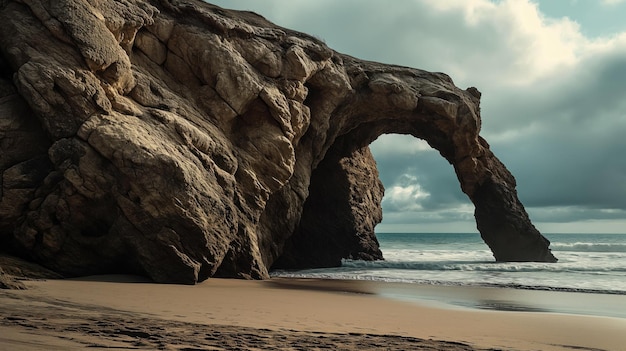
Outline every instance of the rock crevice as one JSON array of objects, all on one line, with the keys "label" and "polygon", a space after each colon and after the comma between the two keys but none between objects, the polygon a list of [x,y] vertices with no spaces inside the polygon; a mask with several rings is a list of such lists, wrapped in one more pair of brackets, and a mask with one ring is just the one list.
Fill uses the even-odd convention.
[{"label": "rock crevice", "polygon": [[475,204],[478,229],[498,260],[554,261],[546,239],[534,228],[516,194],[514,179],[480,136],[479,90],[459,90],[445,74],[363,61],[333,51],[314,37],[276,26],[257,14],[227,10],[195,0],[62,1],[32,0],[0,1],[0,173],[0,240],[4,251],[34,261],[67,276],[113,272],[139,273],[161,282],[194,283],[212,276],[266,278],[272,265],[286,268],[337,265],[342,258],[382,259],[373,228],[381,219],[382,188],[368,144],[384,133],[402,133],[424,139],[454,166],[461,188]]}]

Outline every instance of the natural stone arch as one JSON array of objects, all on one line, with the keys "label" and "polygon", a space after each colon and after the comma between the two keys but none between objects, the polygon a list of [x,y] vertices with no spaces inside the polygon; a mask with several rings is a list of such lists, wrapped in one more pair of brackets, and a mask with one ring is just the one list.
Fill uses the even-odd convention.
[{"label": "natural stone arch", "polygon": [[[455,87],[449,77],[441,74],[432,74],[401,67],[378,66],[370,63],[366,69],[358,62],[345,58],[344,63],[350,76],[360,75],[367,78],[358,85],[331,117],[344,126],[312,176],[310,198],[304,206],[303,221],[289,241],[287,255],[277,262],[276,267],[305,267],[338,265],[342,258],[358,258],[373,259],[383,257],[371,246],[377,246],[373,226],[381,220],[380,205],[382,194],[372,199],[378,205],[364,204],[372,213],[370,217],[357,214],[364,203],[336,195],[349,192],[348,187],[326,184],[337,179],[349,179],[367,184],[359,188],[371,195],[372,189],[381,188],[380,180],[372,181],[370,172],[360,178],[346,174],[351,170],[342,165],[348,163],[372,165],[372,156],[366,146],[383,134],[408,134],[424,140],[441,154],[454,168],[462,190],[474,204],[477,227],[483,239],[492,251],[497,261],[557,261],[548,248],[549,242],[534,227],[517,196],[515,179],[489,149],[487,142],[479,136],[480,124],[479,105],[480,93],[475,87],[464,91]],[[347,222],[343,225],[348,229],[337,228],[337,212],[344,213],[344,219],[353,215],[352,228]],[[329,252],[334,243],[336,250]]]}]

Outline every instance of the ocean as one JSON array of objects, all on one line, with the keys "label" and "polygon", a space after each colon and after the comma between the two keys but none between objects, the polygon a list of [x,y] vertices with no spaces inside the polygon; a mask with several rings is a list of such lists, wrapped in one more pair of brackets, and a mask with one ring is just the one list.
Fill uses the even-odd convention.
[{"label": "ocean", "polygon": [[[422,286],[506,287],[522,291],[531,290],[584,293],[598,295],[626,295],[626,234],[544,234],[551,242],[551,249],[559,261],[555,263],[518,262],[508,263],[496,263],[489,249],[477,233],[378,233],[377,236],[385,261],[370,261],[344,260],[341,267],[292,271],[275,271],[270,274],[275,277],[363,280],[399,283],[411,283]],[[608,311],[598,313],[626,318],[626,306],[607,307]],[[501,305],[494,309],[503,309]],[[468,303],[460,300],[459,304]]]}]

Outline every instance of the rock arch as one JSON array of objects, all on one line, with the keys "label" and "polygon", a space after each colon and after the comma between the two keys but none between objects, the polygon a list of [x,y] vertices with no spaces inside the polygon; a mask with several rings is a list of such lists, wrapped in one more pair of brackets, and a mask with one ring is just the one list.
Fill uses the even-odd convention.
[{"label": "rock arch", "polygon": [[[272,265],[302,266],[292,258],[310,256],[309,265],[326,265],[345,255],[374,259],[380,255],[372,229],[380,220],[382,189],[368,146],[380,133],[405,133],[425,140],[453,165],[462,188],[476,206],[477,227],[499,261],[555,261],[548,247],[549,242],[534,228],[516,194],[514,179],[480,136],[479,91],[473,87],[462,91],[444,74],[359,60],[336,52],[313,37],[276,26],[256,14],[226,10],[200,1],[130,0],[126,2],[70,0],[72,11],[43,0],[0,2],[0,113],[2,189],[0,203],[0,243],[3,250],[39,263],[66,276],[125,271],[144,274],[159,282],[195,283],[212,276],[266,278]],[[329,243],[319,223],[326,221],[341,235]],[[333,195],[335,207],[326,206],[328,193]],[[24,140],[32,147],[24,151]]]},{"label": "rock arch", "polygon": [[[482,237],[492,251],[497,261],[557,261],[548,248],[549,243],[534,227],[517,196],[514,177],[489,149],[487,142],[479,136],[480,124],[479,105],[480,93],[475,87],[464,91],[456,88],[448,77],[442,74],[433,74],[402,67],[391,67],[369,63],[366,68],[360,61],[352,61],[348,58],[344,62],[351,77],[356,73],[368,77],[359,86],[354,82],[352,93],[331,116],[345,127],[341,130],[320,165],[322,175],[313,173],[311,196],[317,204],[305,204],[304,224],[291,239],[295,252],[290,254],[289,266],[337,265],[339,258],[360,257],[349,250],[358,250],[359,244],[344,246],[342,253],[323,262],[315,261],[328,253],[313,253],[314,244],[330,233],[340,238],[342,231],[324,226],[323,221],[332,221],[336,210],[341,207],[358,211],[355,207],[363,206],[363,201],[352,201],[348,197],[336,198],[339,189],[330,190],[324,180],[315,181],[317,176],[331,182],[336,179],[346,178],[351,169],[342,165],[347,163],[366,164],[373,162],[366,146],[381,135],[390,133],[408,134],[426,141],[453,165],[463,191],[475,205],[475,218]],[[366,221],[363,215],[355,217],[354,226],[345,235],[354,240],[365,236],[374,237],[371,222],[380,221],[380,212],[369,208],[373,215]],[[368,174],[359,179],[353,176],[353,182],[367,184],[359,189],[368,195],[380,185],[368,178]],[[367,240],[360,240],[364,258],[377,257]],[[332,200],[323,202],[320,197],[330,196]],[[318,221],[306,221],[311,216]],[[380,203],[380,197],[371,200]]]}]

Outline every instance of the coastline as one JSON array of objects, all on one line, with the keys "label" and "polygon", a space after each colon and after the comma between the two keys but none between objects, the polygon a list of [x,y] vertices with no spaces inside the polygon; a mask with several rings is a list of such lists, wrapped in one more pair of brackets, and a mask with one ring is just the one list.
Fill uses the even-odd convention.
[{"label": "coastline", "polygon": [[[540,291],[518,291],[514,289],[435,286],[421,286],[422,295],[410,293],[417,287],[394,283],[363,281],[340,281],[276,278],[265,281],[248,281],[224,279],[210,279],[195,286],[154,284],[137,277],[125,276],[99,276],[65,280],[25,281],[30,290],[0,292],[0,344],[15,350],[35,350],[44,345],[50,349],[116,348],[180,350],[251,349],[358,349],[377,349],[376,345],[383,345],[391,350],[410,349],[419,346],[425,349],[468,350],[479,349],[531,350],[617,350],[626,343],[626,318],[619,318],[562,313],[540,308],[533,310],[532,306],[571,299],[567,304],[584,305],[604,300],[604,296]],[[451,296],[481,297],[505,296],[517,302],[519,308],[487,310],[450,303]]]}]

